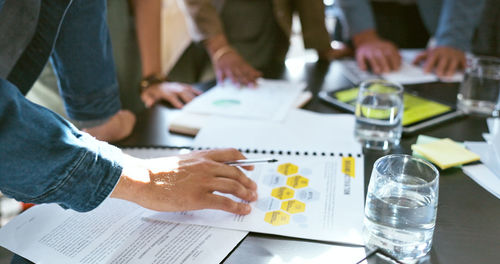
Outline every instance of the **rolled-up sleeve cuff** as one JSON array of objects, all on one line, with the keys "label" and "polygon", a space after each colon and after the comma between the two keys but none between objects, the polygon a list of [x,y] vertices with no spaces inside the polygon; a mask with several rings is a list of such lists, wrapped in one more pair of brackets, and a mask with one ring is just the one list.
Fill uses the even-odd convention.
[{"label": "rolled-up sleeve cuff", "polygon": [[[92,210],[98,206],[111,194],[121,175],[122,171],[122,151],[118,148],[103,142],[97,140],[87,134],[83,134],[81,139],[87,147],[81,150],[80,157],[71,168],[66,178],[58,184],[58,186],[52,190],[52,195],[57,192],[59,199],[59,204],[64,208],[70,208],[77,211],[83,212]],[[38,197],[42,202],[45,197]],[[51,193],[47,193],[43,196],[51,195]]]},{"label": "rolled-up sleeve cuff", "polygon": [[[96,120],[104,120],[109,118],[118,112],[121,108],[119,89],[117,83],[113,83],[112,85],[97,91],[84,94],[74,93],[76,94],[64,93],[63,95],[68,115],[71,119],[83,122],[92,122]],[[83,86],[79,91],[85,90]]]},{"label": "rolled-up sleeve cuff", "polygon": [[466,40],[457,40],[451,37],[443,36],[439,36],[441,37],[436,37],[436,46],[446,46],[455,48],[461,50],[465,52],[470,50],[471,46],[470,41]]}]

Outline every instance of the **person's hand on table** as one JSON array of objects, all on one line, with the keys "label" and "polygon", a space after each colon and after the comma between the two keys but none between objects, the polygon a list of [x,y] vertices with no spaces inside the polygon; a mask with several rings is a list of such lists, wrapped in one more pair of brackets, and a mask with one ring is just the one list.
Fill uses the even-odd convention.
[{"label": "person's hand on table", "polygon": [[466,65],[466,60],[465,53],[461,50],[446,46],[439,46],[437,47],[428,49],[418,55],[415,59],[413,63],[415,64],[419,64],[423,63],[423,67],[425,72],[429,73],[434,71],[437,76],[442,77],[448,77],[453,75],[457,70],[464,69]]},{"label": "person's hand on table", "polygon": [[376,74],[385,73],[398,70],[401,64],[401,57],[397,48],[394,44],[381,38],[372,30],[366,30],[354,36],[353,40],[355,48],[355,56],[359,67],[363,70],[367,70],[369,69]]},{"label": "person's hand on table", "polygon": [[[219,149],[208,151],[200,151],[178,156],[145,160],[125,156],[124,167],[120,179],[112,193],[111,197],[129,200],[149,209],[160,211],[180,211],[204,209],[218,209],[237,214],[250,214],[251,208],[247,203],[237,202],[229,198],[213,193],[218,192],[233,195],[246,201],[255,201],[257,197],[257,185],[237,167],[224,164],[223,162],[246,159],[240,152],[234,149]],[[252,170],[254,166],[245,166],[245,170]]]},{"label": "person's hand on table", "polygon": [[159,101],[164,100],[171,104],[176,108],[182,108],[186,103],[190,102],[193,98],[202,93],[201,91],[191,86],[191,85],[173,82],[161,82],[163,83],[154,84],[144,90],[141,94],[141,98],[144,103],[146,107],[150,107]]},{"label": "person's hand on table", "polygon": [[136,119],[134,114],[128,110],[121,110],[104,123],[95,127],[83,128],[82,131],[86,132],[98,139],[103,141],[112,142],[118,141],[125,138],[130,135],[132,131],[135,124]]},{"label": "person's hand on table", "polygon": [[218,58],[212,58],[214,68],[218,81],[222,81],[227,78],[231,79],[235,83],[245,85],[255,86],[258,78],[262,76],[261,72],[255,69],[249,64],[233,49],[232,49]]},{"label": "person's hand on table", "polygon": [[262,76],[262,73],[254,68],[242,58],[240,54],[229,45],[226,38],[223,34],[218,34],[204,41],[204,44],[211,58],[215,73],[216,73],[217,81],[221,82],[227,78],[238,84],[243,85],[255,86],[258,78]]}]

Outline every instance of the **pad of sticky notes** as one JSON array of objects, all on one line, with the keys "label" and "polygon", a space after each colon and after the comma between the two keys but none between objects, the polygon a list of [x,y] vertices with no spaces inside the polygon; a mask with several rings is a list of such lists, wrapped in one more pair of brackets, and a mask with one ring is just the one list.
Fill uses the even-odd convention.
[{"label": "pad of sticky notes", "polygon": [[412,150],[423,156],[430,161],[442,169],[446,169],[452,167],[463,164],[479,160],[480,158],[478,155],[468,150],[459,144],[447,138],[428,143],[415,145],[412,145]]}]

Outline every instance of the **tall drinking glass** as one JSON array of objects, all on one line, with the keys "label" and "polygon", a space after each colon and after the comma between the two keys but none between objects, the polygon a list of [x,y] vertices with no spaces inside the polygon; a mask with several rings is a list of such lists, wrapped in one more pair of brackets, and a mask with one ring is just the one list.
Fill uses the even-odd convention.
[{"label": "tall drinking glass", "polygon": [[468,58],[468,65],[465,71],[464,79],[460,86],[459,92],[457,96],[459,109],[468,114],[477,114],[491,116],[499,116],[500,112],[500,58],[488,57],[479,57],[481,56]]},{"label": "tall drinking glass", "polygon": [[379,248],[383,249],[401,261],[412,261],[426,255],[431,248],[437,212],[439,176],[438,170],[431,164],[426,161],[407,155],[396,154],[384,156],[376,161],[373,168],[366,199],[364,225],[364,235],[367,248]]},{"label": "tall drinking glass", "polygon": [[403,88],[401,85],[383,80],[372,80],[361,83],[357,100],[355,113],[356,117],[355,130],[355,136],[366,148],[373,149],[387,150],[394,146],[399,144],[402,132],[403,98]]}]

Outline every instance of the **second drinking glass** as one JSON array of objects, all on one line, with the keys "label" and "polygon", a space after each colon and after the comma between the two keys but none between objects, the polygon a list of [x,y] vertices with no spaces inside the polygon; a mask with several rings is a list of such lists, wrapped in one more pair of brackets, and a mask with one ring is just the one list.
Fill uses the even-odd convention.
[{"label": "second drinking glass", "polygon": [[367,148],[372,149],[387,150],[399,144],[402,132],[403,98],[403,88],[401,85],[383,80],[371,80],[361,83],[357,100],[355,113],[356,117],[355,132],[356,138]]}]

